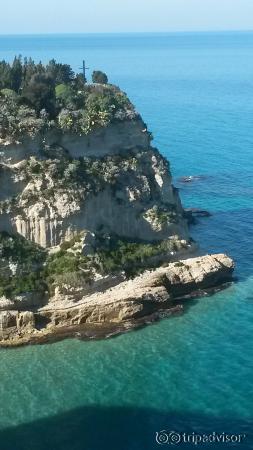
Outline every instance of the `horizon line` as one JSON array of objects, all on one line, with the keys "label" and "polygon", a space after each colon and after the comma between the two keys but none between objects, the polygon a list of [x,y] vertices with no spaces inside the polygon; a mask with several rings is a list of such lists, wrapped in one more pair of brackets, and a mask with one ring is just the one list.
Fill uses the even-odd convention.
[{"label": "horizon line", "polygon": [[46,32],[26,33],[22,32],[18,33],[0,33],[0,37],[29,36],[69,36],[92,35],[119,35],[134,34],[132,35],[141,34],[191,34],[204,33],[206,34],[211,33],[215,34],[216,33],[249,33],[253,32],[253,28],[251,29],[229,29],[211,30],[213,29],[207,30],[188,30],[154,31],[106,31],[74,32],[69,31],[67,32]]}]

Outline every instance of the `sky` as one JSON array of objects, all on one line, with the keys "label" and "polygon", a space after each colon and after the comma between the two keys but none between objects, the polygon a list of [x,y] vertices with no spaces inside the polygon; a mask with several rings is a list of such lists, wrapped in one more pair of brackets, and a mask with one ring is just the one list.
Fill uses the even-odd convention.
[{"label": "sky", "polygon": [[116,32],[158,32],[181,31],[204,31],[253,30],[253,0],[88,0],[2,0],[1,9],[1,19],[0,34],[61,33]]}]

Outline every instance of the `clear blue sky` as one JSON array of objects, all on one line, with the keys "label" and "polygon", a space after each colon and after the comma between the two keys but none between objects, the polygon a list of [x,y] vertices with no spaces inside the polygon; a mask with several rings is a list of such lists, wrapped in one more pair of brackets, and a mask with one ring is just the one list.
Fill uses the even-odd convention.
[{"label": "clear blue sky", "polygon": [[161,31],[237,30],[246,30],[253,29],[253,0],[3,0],[1,6],[1,24],[0,33],[4,34],[23,33],[67,33],[71,32],[82,33],[88,32]]}]

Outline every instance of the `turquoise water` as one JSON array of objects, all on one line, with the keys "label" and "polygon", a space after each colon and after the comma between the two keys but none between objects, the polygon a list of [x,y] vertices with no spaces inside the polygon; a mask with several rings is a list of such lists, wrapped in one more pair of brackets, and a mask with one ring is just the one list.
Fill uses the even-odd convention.
[{"label": "turquoise water", "polygon": [[[253,136],[252,129],[253,107],[253,33],[189,34],[164,35],[122,35],[7,37],[0,37],[0,58],[10,59],[16,54],[21,53],[45,61],[53,57],[71,64],[76,70],[84,57],[90,68],[103,68],[108,74],[111,81],[121,86],[129,95],[154,133],[155,143],[171,162],[175,185],[181,188],[181,195],[185,205],[209,209],[213,214],[211,218],[201,220],[191,231],[206,252],[228,252],[236,261],[238,282],[228,289],[213,296],[189,303],[185,314],[107,341],[85,342],[70,340],[51,345],[1,351],[0,380],[0,450],[104,450],[146,450],[159,448],[155,441],[155,432],[163,429],[179,431],[244,433],[248,436],[237,447],[243,449],[253,448],[253,339],[253,250],[252,246],[253,226],[252,203],[253,191]],[[177,179],[184,175],[206,175],[203,179],[183,186]],[[212,444],[210,448],[232,447],[228,444]],[[188,448],[185,443],[176,448]]]}]

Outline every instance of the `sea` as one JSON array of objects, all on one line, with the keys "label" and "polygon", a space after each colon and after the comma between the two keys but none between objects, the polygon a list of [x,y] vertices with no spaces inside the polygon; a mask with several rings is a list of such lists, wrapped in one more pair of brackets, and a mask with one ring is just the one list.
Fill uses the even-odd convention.
[{"label": "sea", "polygon": [[[52,344],[0,350],[0,450],[152,450],[160,447],[193,448],[228,448],[253,449],[253,180],[253,32],[207,33],[39,35],[0,36],[0,59],[12,60],[15,55],[29,56],[44,63],[51,59],[70,64],[78,72],[85,59],[89,80],[94,69],[106,71],[110,81],[126,92],[154,135],[154,144],[170,162],[175,186],[179,188],[184,206],[208,210],[212,216],[200,218],[190,232],[204,253],[227,252],[236,262],[235,282],[224,291],[186,303],[184,314],[165,319],[155,324],[110,339],[85,342],[71,339]],[[180,178],[187,176],[200,177],[189,183],[183,183]]]}]

